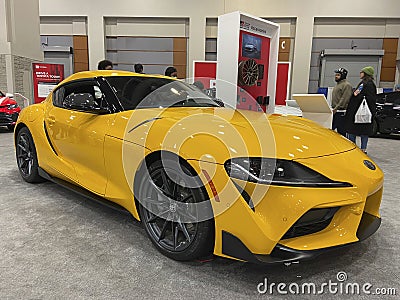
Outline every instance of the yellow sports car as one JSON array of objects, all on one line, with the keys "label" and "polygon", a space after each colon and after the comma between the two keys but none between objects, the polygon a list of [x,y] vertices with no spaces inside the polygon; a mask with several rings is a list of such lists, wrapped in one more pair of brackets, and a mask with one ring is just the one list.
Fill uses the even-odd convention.
[{"label": "yellow sports car", "polygon": [[143,223],[145,229],[154,246],[168,257],[178,260],[191,260],[212,254],[244,261],[263,263],[290,262],[313,257],[330,249],[360,241],[372,235],[380,225],[379,209],[382,196],[383,173],[371,159],[345,138],[306,119],[294,116],[268,115],[261,112],[241,111],[225,107],[192,85],[167,77],[111,70],[76,73],[59,84],[44,102],[27,107],[21,113],[15,128],[15,143],[18,168],[23,179],[33,183],[47,179],[74,190],[89,197],[122,207]]}]

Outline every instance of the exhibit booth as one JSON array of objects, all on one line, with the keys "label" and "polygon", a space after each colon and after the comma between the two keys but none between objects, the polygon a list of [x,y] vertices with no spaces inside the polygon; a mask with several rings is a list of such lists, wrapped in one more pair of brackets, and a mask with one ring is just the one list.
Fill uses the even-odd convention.
[{"label": "exhibit booth", "polygon": [[218,17],[218,45],[216,79],[216,95],[228,105],[232,107],[253,110],[262,110],[266,112],[274,112],[279,40],[279,25],[272,22],[237,11],[223,15]]}]

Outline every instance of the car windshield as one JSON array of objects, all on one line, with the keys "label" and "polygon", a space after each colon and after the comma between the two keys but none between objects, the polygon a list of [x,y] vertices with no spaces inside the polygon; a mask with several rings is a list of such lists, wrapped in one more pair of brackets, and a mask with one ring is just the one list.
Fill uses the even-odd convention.
[{"label": "car windshield", "polygon": [[196,86],[179,81],[165,78],[126,76],[108,77],[106,79],[116,94],[121,104],[125,110],[144,108],[186,107],[216,107],[220,106],[211,98],[200,90]]}]

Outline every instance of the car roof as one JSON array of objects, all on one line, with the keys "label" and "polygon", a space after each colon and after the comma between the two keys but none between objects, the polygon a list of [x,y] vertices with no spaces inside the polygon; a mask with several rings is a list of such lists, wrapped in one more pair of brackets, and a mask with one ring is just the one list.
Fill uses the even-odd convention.
[{"label": "car roof", "polygon": [[132,76],[143,77],[156,78],[160,78],[177,79],[170,77],[166,76],[157,74],[141,74],[128,71],[116,70],[94,70],[92,71],[84,71],[75,73],[71,75],[62,81],[62,84],[68,82],[80,79],[85,79],[89,78],[102,77],[125,76]]}]

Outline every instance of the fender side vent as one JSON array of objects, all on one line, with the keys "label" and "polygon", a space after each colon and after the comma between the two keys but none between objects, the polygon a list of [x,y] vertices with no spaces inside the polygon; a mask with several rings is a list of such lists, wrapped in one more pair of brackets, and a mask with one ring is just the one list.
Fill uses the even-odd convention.
[{"label": "fender side vent", "polygon": [[45,122],[44,123],[44,129],[46,136],[48,142],[51,148],[55,154],[56,155],[58,156],[58,154],[55,149],[50,139],[47,129]]}]

